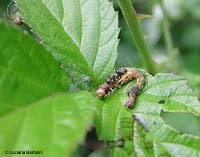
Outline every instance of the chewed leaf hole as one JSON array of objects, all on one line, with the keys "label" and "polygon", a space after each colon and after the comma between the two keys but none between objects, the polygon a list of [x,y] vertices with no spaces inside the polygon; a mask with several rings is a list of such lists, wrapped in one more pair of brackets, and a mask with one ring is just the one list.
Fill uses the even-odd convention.
[{"label": "chewed leaf hole", "polygon": [[165,104],[165,100],[161,100],[157,103],[161,104]]},{"label": "chewed leaf hole", "polygon": [[186,113],[176,112],[175,113],[171,112],[163,112],[162,110],[161,116],[163,120],[164,120],[167,125],[169,125],[179,131],[180,131],[181,134],[185,134],[184,133],[195,135],[200,137],[200,117],[198,117],[190,113]]}]

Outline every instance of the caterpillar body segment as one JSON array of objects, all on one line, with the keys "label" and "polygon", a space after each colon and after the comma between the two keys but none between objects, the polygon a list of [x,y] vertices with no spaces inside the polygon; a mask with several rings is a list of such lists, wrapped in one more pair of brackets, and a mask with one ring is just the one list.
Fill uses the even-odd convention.
[{"label": "caterpillar body segment", "polygon": [[136,69],[132,69],[129,71],[125,68],[121,68],[116,70],[116,75],[111,75],[108,77],[103,85],[99,86],[98,90],[96,92],[97,96],[101,99],[102,99],[107,95],[111,94],[112,92],[115,88],[119,88],[131,81],[131,80],[136,79],[136,82],[134,86],[129,89],[128,89],[127,93],[129,97],[129,98],[124,105],[129,108],[133,107],[135,100],[137,96],[140,92],[143,87],[145,82],[145,78],[142,72]]}]

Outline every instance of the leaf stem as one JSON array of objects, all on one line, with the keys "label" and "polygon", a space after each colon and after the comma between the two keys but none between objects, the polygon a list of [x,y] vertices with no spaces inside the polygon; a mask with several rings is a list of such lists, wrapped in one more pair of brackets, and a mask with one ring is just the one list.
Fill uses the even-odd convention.
[{"label": "leaf stem", "polygon": [[118,0],[119,5],[121,9],[127,24],[132,37],[135,44],[138,50],[140,58],[141,58],[142,62],[149,73],[155,74],[157,71],[157,70],[153,61],[151,57],[150,52],[143,35],[139,21],[136,15],[136,13],[132,5],[132,4],[131,0]]}]

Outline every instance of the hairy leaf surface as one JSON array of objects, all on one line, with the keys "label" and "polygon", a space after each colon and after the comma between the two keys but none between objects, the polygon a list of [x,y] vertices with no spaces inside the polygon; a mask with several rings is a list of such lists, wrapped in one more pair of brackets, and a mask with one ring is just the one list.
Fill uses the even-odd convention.
[{"label": "hairy leaf surface", "polygon": [[78,82],[89,76],[92,77],[92,81],[97,82],[101,82],[113,69],[117,55],[118,35],[119,31],[118,24],[118,15],[113,9],[112,3],[111,3],[106,0],[98,1],[100,0],[67,0],[63,1],[57,0],[36,0],[32,1],[22,0],[17,0],[17,6],[19,7],[21,16],[23,17],[25,21],[32,29],[35,32],[41,37],[43,43],[52,53],[59,62],[64,65],[71,79],[77,83]]}]

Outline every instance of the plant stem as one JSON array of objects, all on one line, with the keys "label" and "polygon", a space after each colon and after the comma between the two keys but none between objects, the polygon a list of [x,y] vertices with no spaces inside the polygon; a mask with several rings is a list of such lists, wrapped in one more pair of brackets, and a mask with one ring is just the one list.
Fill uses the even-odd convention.
[{"label": "plant stem", "polygon": [[155,74],[157,71],[157,70],[153,61],[151,57],[149,49],[145,41],[138,18],[137,19],[136,13],[132,5],[132,4],[131,0],[118,0],[119,5],[121,9],[127,24],[132,37],[135,44],[139,52],[140,57],[142,61],[142,62],[149,73]]},{"label": "plant stem", "polygon": [[178,54],[178,50],[173,47],[173,44],[171,35],[170,30],[170,26],[167,13],[165,8],[164,5],[163,0],[160,0],[160,4],[163,14],[163,19],[164,17],[163,24],[164,38],[165,40],[166,48],[169,58],[169,59],[171,63],[171,68],[169,68],[175,72],[179,71],[178,70],[178,65],[177,60]]}]

